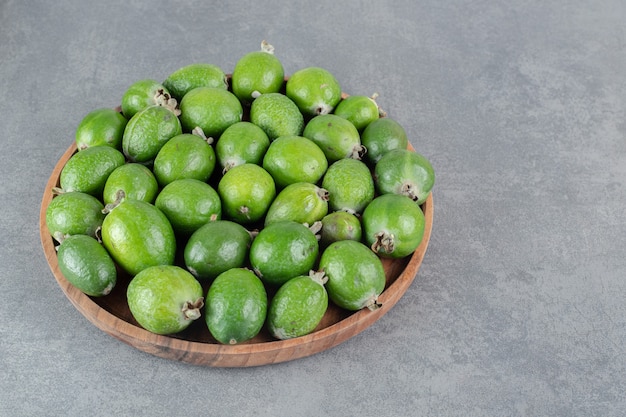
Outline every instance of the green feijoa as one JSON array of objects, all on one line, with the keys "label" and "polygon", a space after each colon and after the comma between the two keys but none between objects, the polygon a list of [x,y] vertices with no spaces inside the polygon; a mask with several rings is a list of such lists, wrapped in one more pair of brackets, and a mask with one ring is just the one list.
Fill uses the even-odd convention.
[{"label": "green feijoa", "polygon": [[207,87],[220,88],[225,90],[229,87],[225,72],[217,65],[206,63],[193,63],[178,69],[172,73],[164,80],[163,85],[170,92],[171,96],[175,98],[180,102],[186,93],[197,87]]},{"label": "green feijoa", "polygon": [[286,96],[280,93],[269,93],[261,95],[254,100],[251,106],[250,113],[250,121],[261,128],[268,136],[271,141],[281,136],[295,135],[296,136],[301,135],[304,125],[304,117],[294,102]]},{"label": "green feijoa", "polygon": [[224,131],[215,145],[215,151],[218,161],[224,173],[232,167],[246,163],[261,165],[264,156],[270,145],[270,141],[267,135],[261,128],[250,122],[246,121],[241,121],[230,126]]},{"label": "green feijoa", "polygon": [[153,203],[158,193],[159,187],[156,179],[152,171],[144,165],[136,163],[127,163],[115,169],[109,176],[105,184],[103,194],[103,200],[104,204],[111,204],[116,201],[120,190],[124,192],[124,195],[128,198],[145,201],[149,203]]},{"label": "green feijoa", "polygon": [[322,177],[328,167],[328,162],[325,155],[318,145],[309,139],[301,136],[283,136],[275,139],[270,145],[263,159],[262,166],[271,174],[275,181],[278,188],[283,188],[293,183],[302,182],[317,183]]},{"label": "green feijoa", "polygon": [[121,151],[121,143],[124,130],[128,120],[119,112],[110,108],[100,108],[90,112],[80,121],[75,134],[75,139],[78,151],[94,146],[109,146]]},{"label": "green feijoa", "polygon": [[336,241],[345,240],[350,240],[361,241],[362,235],[362,229],[360,221],[356,215],[343,211],[338,211],[327,214],[321,221],[322,225],[320,236],[320,243],[324,245],[328,245]]},{"label": "green feijoa", "polygon": [[178,118],[172,111],[165,107],[156,105],[145,108],[134,115],[129,121],[125,129],[122,141],[122,148],[125,155],[131,162],[148,163],[152,162],[160,150],[163,145],[173,137],[182,133],[181,125]]},{"label": "green feijoa", "polygon": [[162,146],[155,158],[152,170],[160,186],[163,187],[175,180],[187,178],[203,181],[207,181],[213,172],[216,162],[216,158],[214,149],[206,140],[199,136],[192,134],[185,133],[173,137]]},{"label": "green feijoa", "polygon": [[366,151],[361,142],[359,133],[353,124],[347,120],[334,114],[325,114],[314,117],[310,120],[305,127],[302,135],[310,139],[320,147],[326,156],[330,164],[340,159],[347,158],[360,159]]},{"label": "green feijoa", "polygon": [[317,238],[313,231],[304,225],[294,221],[281,221],[269,225],[262,229],[254,239],[251,246],[249,255],[250,261],[255,273],[260,277],[262,281],[270,285],[279,286],[291,278],[308,273],[313,267],[317,259],[319,248]]},{"label": "green feijoa", "polygon": [[305,182],[297,182],[289,185],[280,191],[268,209],[265,219],[265,225],[288,220],[311,225],[317,221],[320,221],[328,212],[328,192],[324,189],[314,184]]},{"label": "green feijoa", "polygon": [[308,67],[299,70],[292,74],[286,84],[286,94],[290,99],[294,101],[302,113],[308,116],[313,116],[331,113],[341,99],[341,88],[339,83],[332,73],[323,68],[315,67]]},{"label": "green feijoa", "polygon": [[282,340],[303,336],[312,332],[320,323],[328,307],[328,296],[324,285],[328,278],[322,273],[311,273],[310,275],[294,277],[280,287],[271,301],[268,310],[267,321],[268,329],[273,336]]},{"label": "green feijoa", "polygon": [[184,260],[186,268],[197,278],[203,280],[211,280],[223,272],[233,268],[244,267],[248,257],[248,253],[252,238],[250,233],[240,224],[226,220],[217,220],[208,223],[196,230],[190,237],[184,249]]},{"label": "green feijoa", "polygon": [[342,240],[330,244],[322,253],[318,268],[328,276],[326,287],[330,300],[340,307],[352,311],[356,311],[366,307],[373,309],[379,307],[377,300],[385,287],[386,280],[384,268],[381,259],[365,245],[357,241],[351,240]]},{"label": "green feijoa", "polygon": [[234,94],[222,88],[210,87],[198,87],[187,92],[180,102],[180,119],[184,131],[188,133],[200,128],[206,137],[218,138],[226,128],[233,124],[241,121],[243,116],[243,109],[241,103]]},{"label": "green feijoa", "polygon": [[257,276],[248,269],[234,268],[226,271],[217,276],[208,289],[206,299],[205,318],[207,326],[212,336],[220,343],[234,345],[251,339],[259,333],[266,319],[268,302],[267,294],[264,286]]},{"label": "green feijoa", "polygon": [[351,122],[356,127],[359,132],[361,132],[372,122],[376,120],[382,115],[384,115],[384,111],[381,110],[375,100],[377,94],[370,97],[362,95],[353,95],[347,97],[340,101],[334,110],[334,114],[344,118]]},{"label": "green feijoa", "polygon": [[115,264],[106,250],[95,238],[85,235],[74,235],[64,239],[57,249],[57,256],[59,268],[65,278],[75,287],[87,295],[96,297],[108,295],[117,283],[117,272]]},{"label": "green feijoa", "polygon": [[176,251],[176,238],[170,222],[164,214],[152,204],[137,200],[124,198],[119,204],[110,209],[102,224],[101,237],[104,246],[118,265],[131,275],[135,275],[148,267],[158,265],[173,265]]},{"label": "green feijoa", "polygon": [[396,149],[386,153],[377,163],[374,170],[374,177],[377,190],[382,194],[392,193],[404,195],[408,197],[420,205],[425,202],[434,185],[435,179],[435,174],[432,166],[428,159],[422,155],[413,151],[406,149]]},{"label": "green feijoa", "polygon": [[155,206],[163,212],[170,222],[175,232],[184,235],[189,235],[194,232],[199,228],[209,222],[221,219],[221,203],[220,198],[217,192],[212,186],[205,182],[194,179],[188,178],[173,181],[164,187],[158,195],[155,201]]},{"label": "green feijoa", "polygon": [[170,265],[159,265],[144,269],[131,279],[127,289],[127,300],[131,313],[137,322],[145,329],[156,334],[168,335],[184,331],[194,320],[201,318],[201,311],[204,305],[203,289],[198,281],[187,271],[181,267]]},{"label": "green feijoa", "polygon": [[259,165],[247,163],[232,168],[227,171],[220,180],[218,184],[218,193],[222,201],[222,207],[223,213],[228,218],[242,224],[248,224],[256,222],[263,218],[276,195],[276,189],[274,181],[270,174]]},{"label": "green feijoa", "polygon": [[349,212],[354,214],[361,213],[368,204],[373,200],[375,193],[375,185],[369,168],[363,161],[348,158],[335,161],[328,169],[322,181],[322,187],[328,191],[329,195],[329,207],[331,211],[336,211],[340,210]]},{"label": "green feijoa", "polygon": [[124,116],[129,120],[137,113],[148,107],[157,105],[170,107],[172,110],[176,105],[175,100],[172,101],[168,90],[162,84],[155,80],[149,79],[143,79],[135,82],[129,86],[122,96],[121,105],[121,109]]},{"label": "green feijoa", "polygon": [[361,142],[367,149],[365,156],[367,162],[372,165],[376,163],[387,152],[394,149],[406,149],[408,145],[408,140],[406,132],[400,123],[395,120],[388,117],[382,117],[372,122],[365,128],[361,134]]},{"label": "green feijoa", "polygon": [[364,211],[361,219],[364,237],[366,242],[376,254],[382,257],[391,258],[401,258],[412,254],[420,244],[423,238],[425,223],[424,215],[419,205],[415,204],[411,199],[405,196],[396,194],[384,194],[374,199]]},{"label": "green feijoa", "polygon": [[103,204],[96,198],[89,194],[78,192],[63,192],[53,198],[46,209],[46,225],[50,235],[60,242],[67,236],[81,234],[96,237],[96,231],[102,226],[105,215],[101,212],[104,208]]},{"label": "green feijoa", "polygon": [[233,92],[243,103],[250,103],[261,94],[272,93],[278,93],[282,88],[284,81],[284,69],[281,62],[274,54],[274,47],[263,40],[261,46],[261,50],[252,52],[246,54],[238,60],[233,70],[231,82]]},{"label": "green feijoa", "polygon": [[74,191],[83,192],[101,198],[105,184],[110,174],[117,168],[125,163],[124,155],[116,149],[106,146],[97,146],[88,148],[80,152],[75,153],[66,163],[61,172],[59,182],[61,188],[65,191]]}]

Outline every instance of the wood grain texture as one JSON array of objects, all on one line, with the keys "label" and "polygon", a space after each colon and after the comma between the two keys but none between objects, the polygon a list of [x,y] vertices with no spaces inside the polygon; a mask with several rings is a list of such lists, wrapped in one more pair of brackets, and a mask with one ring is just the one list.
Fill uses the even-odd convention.
[{"label": "wood grain texture", "polygon": [[422,206],[426,220],[423,240],[415,252],[409,257],[397,260],[383,259],[387,282],[385,289],[378,299],[382,307],[374,311],[364,309],[357,312],[349,312],[330,304],[324,318],[314,332],[305,336],[283,341],[273,339],[265,329],[253,339],[243,344],[231,346],[219,344],[210,334],[203,318],[197,320],[187,329],[179,334],[167,336],[153,334],[140,327],[131,314],[126,301],[126,289],[131,277],[120,271],[115,289],[105,297],[89,297],[70,284],[61,273],[57,260],[55,242],[48,232],[45,220],[47,208],[53,197],[52,188],[59,185],[60,173],[67,160],[77,151],[74,143],[66,151],[55,166],[46,186],[40,208],[40,236],[46,259],[59,286],[76,309],[99,329],[137,349],[156,356],[197,365],[216,367],[250,367],[290,361],[315,354],[338,345],[368,328],[390,310],[404,294],[414,280],[426,252],[431,234],[434,208],[432,194]]}]

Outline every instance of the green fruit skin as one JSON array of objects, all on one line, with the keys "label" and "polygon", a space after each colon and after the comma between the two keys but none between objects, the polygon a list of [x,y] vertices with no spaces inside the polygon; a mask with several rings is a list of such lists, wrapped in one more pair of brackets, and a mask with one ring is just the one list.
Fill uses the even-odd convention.
[{"label": "green fruit skin", "polygon": [[302,113],[308,116],[313,116],[330,113],[341,99],[341,88],[339,83],[335,77],[327,70],[319,67],[308,67],[299,70],[292,74],[286,84],[286,94],[290,99],[294,101]]},{"label": "green fruit skin", "polygon": [[265,215],[270,205],[276,196],[276,189],[274,181],[270,174],[260,166],[253,164],[246,163],[232,168],[225,173],[218,184],[218,193],[222,200],[222,205],[223,213],[230,219],[242,224],[248,224],[256,222],[262,219]]},{"label": "green fruit skin", "polygon": [[262,229],[252,242],[249,256],[251,264],[256,274],[268,285],[277,286],[281,285],[291,278],[308,273],[314,267],[319,251],[319,244],[314,234],[308,227],[293,221],[283,221],[271,224]]},{"label": "green fruit skin", "polygon": [[59,269],[65,278],[74,286],[82,292],[90,296],[96,297],[108,295],[117,283],[117,272],[115,264],[106,250],[95,238],[85,235],[75,235],[67,238],[59,245],[57,252]]},{"label": "green fruit skin", "polygon": [[302,182],[316,183],[322,178],[328,167],[328,162],[324,153],[319,146],[309,139],[301,136],[283,136],[275,139],[270,145],[263,159],[262,166],[271,174],[279,188],[283,188],[293,183]]},{"label": "green fruit skin", "polygon": [[[421,242],[424,234],[425,220],[424,215],[420,207],[407,197],[396,194],[385,194],[374,199],[364,211],[361,219],[364,235],[366,242],[379,256],[389,258],[402,258],[413,253]],[[378,246],[381,239],[386,240],[391,239],[391,246]]]},{"label": "green fruit skin", "polygon": [[154,159],[153,170],[155,176],[160,186],[163,187],[175,180],[189,178],[204,181],[208,181],[216,165],[216,158],[214,149],[207,141],[198,136],[191,134],[183,134],[172,137],[167,143],[165,143]]},{"label": "green fruit skin", "polygon": [[208,223],[196,230],[190,237],[184,249],[184,261],[187,268],[195,277],[201,280],[212,280],[220,274],[230,269],[244,267],[247,261],[249,249],[252,239],[250,233],[240,224],[226,220],[217,220]]},{"label": "green fruit skin", "polygon": [[220,165],[225,172],[232,167],[246,163],[261,165],[264,156],[270,145],[270,141],[267,135],[261,128],[250,122],[244,121],[233,124],[224,131],[215,145],[215,152]]},{"label": "green fruit skin", "polygon": [[304,126],[304,117],[294,102],[286,96],[280,93],[268,93],[260,96],[253,101],[250,111],[250,121],[264,130],[271,141],[281,136],[301,136]]},{"label": "green fruit skin", "polygon": [[225,72],[219,67],[215,65],[206,63],[194,63],[180,68],[172,73],[164,80],[163,85],[170,92],[171,96],[175,98],[180,102],[186,93],[197,87],[207,87],[220,88],[226,90],[228,86],[227,78]]},{"label": "green fruit skin", "polygon": [[207,326],[212,336],[220,343],[234,345],[251,339],[259,333],[266,319],[268,303],[267,293],[263,284],[256,275],[249,270],[241,268],[235,268],[227,271],[217,276],[209,288],[206,298],[205,318]]},{"label": "green fruit skin", "polygon": [[250,104],[254,99],[253,93],[267,94],[268,93],[278,93],[281,89],[284,83],[284,69],[279,59],[271,53],[260,51],[255,51],[247,54],[240,58],[233,70],[231,82],[233,92],[242,102]]},{"label": "green fruit skin", "polygon": [[303,336],[312,332],[318,325],[322,319],[328,307],[328,296],[324,285],[308,276],[299,276],[291,279],[280,287],[271,301],[268,311],[267,321],[268,329],[273,336],[282,340]]},{"label": "green fruit skin", "polygon": [[134,115],[147,107],[152,106],[157,104],[156,97],[161,91],[166,94],[170,93],[162,84],[155,80],[149,79],[143,79],[135,82],[129,86],[122,97],[121,104],[121,109],[123,114],[127,119],[131,119]]},{"label": "green fruit skin", "polygon": [[155,206],[139,200],[125,199],[108,213],[103,221],[101,233],[104,246],[118,265],[131,275],[135,275],[148,267],[160,265],[173,265],[176,249],[176,241],[174,231],[166,216]]},{"label": "green fruit skin", "polygon": [[80,122],[76,130],[75,139],[78,151],[81,151],[89,147],[96,146],[109,146],[121,151],[121,143],[127,120],[122,114],[115,110],[110,108],[101,108],[89,112]]},{"label": "green fruit skin", "polygon": [[365,208],[373,199],[375,195],[375,185],[369,168],[363,161],[347,158],[336,161],[330,166],[325,175],[322,182],[322,187],[328,191],[329,195],[329,207],[331,211],[347,211],[351,213],[361,213]]},{"label": "green fruit skin", "polygon": [[407,149],[408,143],[407,135],[403,127],[396,121],[388,117],[383,117],[372,122],[365,128],[361,134],[361,142],[367,149],[365,156],[367,162],[371,165],[376,164],[381,157],[386,153],[394,149]]},{"label": "green fruit skin", "polygon": [[105,146],[89,147],[81,152],[76,153],[67,161],[60,174],[60,187],[65,191],[74,191],[83,192],[101,198],[104,187],[109,175],[117,168],[125,163],[124,155],[119,151],[111,147]]},{"label": "green fruit skin", "polygon": [[320,243],[326,246],[336,241],[345,240],[350,240],[361,241],[362,235],[362,229],[360,221],[355,215],[344,211],[336,211],[327,215],[321,220],[322,224],[321,237]]},{"label": "green fruit skin", "polygon": [[151,163],[157,155],[163,145],[173,137],[182,134],[181,125],[178,118],[172,111],[165,107],[154,105],[146,108],[135,114],[129,121],[124,132],[122,140],[122,148],[125,156],[132,162],[147,163]]},{"label": "green fruit skin", "polygon": [[345,158],[361,159],[362,147],[359,133],[352,123],[345,119],[333,114],[325,114],[314,117],[310,120],[305,127],[302,135],[316,143],[322,150],[331,164],[336,161]]},{"label": "green fruit skin", "polygon": [[180,103],[180,120],[184,131],[188,133],[193,131],[196,127],[200,127],[206,137],[218,138],[226,128],[235,123],[242,121],[243,113],[242,105],[235,95],[228,91],[221,88],[207,87],[197,87],[186,93]]},{"label": "green fruit skin", "polygon": [[[136,321],[145,329],[153,333],[165,335],[177,333],[185,329],[196,319],[200,317],[200,309],[203,304],[203,289],[197,280],[187,271],[177,266],[160,265],[147,268],[136,275],[130,282],[127,289],[127,299],[130,310]],[[189,307],[193,312],[186,311]],[[190,308],[186,303],[192,305]]]},{"label": "green fruit skin", "polygon": [[46,225],[49,232],[57,241],[61,240],[66,236],[82,234],[94,237],[96,236],[96,232],[102,225],[105,215],[101,212],[104,208],[103,204],[96,198],[89,194],[78,192],[67,192],[54,197],[46,209]]},{"label": "green fruit skin", "polygon": [[141,200],[149,203],[153,203],[158,193],[158,183],[151,170],[145,166],[137,163],[126,163],[113,171],[109,176],[105,184],[103,192],[103,203],[110,204],[115,202],[120,190],[124,192],[126,198]]},{"label": "green fruit skin", "polygon": [[184,235],[190,235],[198,229],[209,222],[221,219],[221,200],[216,190],[210,184],[194,179],[187,178],[173,181],[164,187],[158,195],[155,201],[155,205],[168,219],[175,232]]},{"label": "green fruit skin", "polygon": [[351,240],[342,240],[331,244],[323,252],[320,258],[319,267],[328,277],[326,287],[330,300],[340,307],[351,311],[355,311],[374,305],[378,297],[384,289],[386,281],[385,272],[380,258],[362,243]]},{"label": "green fruit skin", "polygon": [[376,120],[380,117],[380,110],[374,100],[370,97],[358,95],[349,96],[339,102],[333,113],[348,120],[361,132],[372,122]]},{"label": "green fruit skin", "polygon": [[303,182],[297,182],[289,185],[280,191],[269,207],[265,220],[265,225],[288,220],[311,225],[315,222],[321,220],[328,212],[328,192],[314,184]]},{"label": "green fruit skin", "polygon": [[425,202],[434,186],[435,180],[435,175],[433,167],[427,158],[420,154],[406,149],[397,149],[388,152],[379,160],[375,167],[374,176],[377,189],[381,194],[393,193],[407,196],[420,205]]}]

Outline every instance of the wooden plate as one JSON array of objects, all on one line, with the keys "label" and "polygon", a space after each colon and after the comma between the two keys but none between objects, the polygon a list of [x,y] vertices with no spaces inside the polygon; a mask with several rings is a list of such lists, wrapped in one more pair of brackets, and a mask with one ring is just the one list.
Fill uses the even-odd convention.
[{"label": "wooden plate", "polygon": [[232,346],[219,344],[210,334],[203,318],[197,320],[184,332],[171,336],[156,335],[141,328],[131,315],[126,300],[126,289],[131,277],[120,273],[115,289],[105,297],[89,297],[72,286],[61,273],[58,265],[54,239],[49,235],[45,221],[46,210],[53,197],[52,188],[58,186],[61,171],[66,162],[77,151],[74,143],[67,150],[56,165],[47,183],[40,209],[40,235],[45,255],[55,278],[64,293],[78,311],[97,327],[108,334],[140,350],[159,357],[199,365],[218,367],[250,367],[288,361],[312,355],[335,346],[358,334],[373,324],[392,308],[412,283],[422,262],[430,239],[433,217],[432,194],[422,206],[426,220],[423,240],[412,256],[397,260],[383,259],[387,281],[386,288],[379,298],[382,307],[374,311],[366,309],[356,312],[348,312],[329,303],[329,308],[317,329],[312,333],[302,337],[282,341],[274,340],[264,328],[258,336],[246,343]]}]

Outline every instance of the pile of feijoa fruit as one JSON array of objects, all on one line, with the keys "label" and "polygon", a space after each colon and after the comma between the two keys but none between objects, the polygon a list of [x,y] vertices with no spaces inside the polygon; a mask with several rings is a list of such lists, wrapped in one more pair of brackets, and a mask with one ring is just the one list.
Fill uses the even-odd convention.
[{"label": "pile of feijoa fruit", "polygon": [[121,107],[90,110],[76,128],[76,151],[63,166],[46,213],[46,226],[55,243],[60,271],[71,284],[91,297],[107,297],[123,273],[127,280],[126,298],[133,317],[144,329],[157,334],[177,334],[201,317],[217,342],[234,345],[254,338],[264,327],[277,340],[307,335],[317,327],[331,302],[345,310],[377,309],[377,299],[386,286],[382,259],[410,257],[423,239],[425,220],[421,207],[434,185],[434,171],[427,158],[409,149],[405,129],[381,110],[372,96],[343,94],[339,83],[330,71],[319,67],[305,67],[286,77],[280,60],[274,55],[272,46],[263,41],[261,50],[243,55],[228,76],[218,65],[196,62],[176,70],[161,82],[149,78],[133,82],[121,96]]}]

